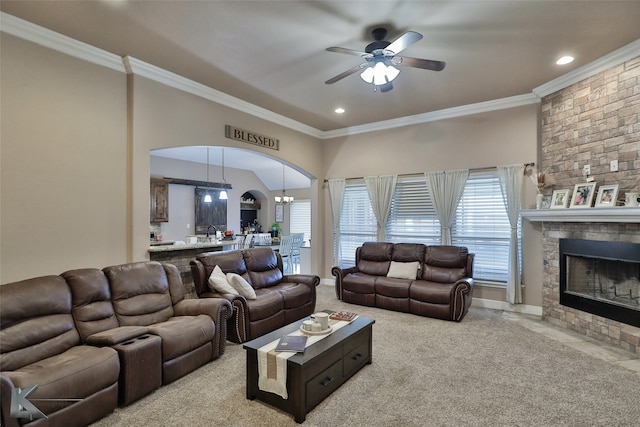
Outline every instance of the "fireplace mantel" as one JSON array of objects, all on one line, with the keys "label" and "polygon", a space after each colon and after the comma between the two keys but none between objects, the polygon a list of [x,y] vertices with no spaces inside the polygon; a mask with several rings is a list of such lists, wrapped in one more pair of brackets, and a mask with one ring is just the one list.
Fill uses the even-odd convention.
[{"label": "fireplace mantel", "polygon": [[640,207],[613,207],[611,208],[574,208],[552,209],[535,209],[521,210],[521,216],[533,222],[573,222],[596,223],[640,223]]}]

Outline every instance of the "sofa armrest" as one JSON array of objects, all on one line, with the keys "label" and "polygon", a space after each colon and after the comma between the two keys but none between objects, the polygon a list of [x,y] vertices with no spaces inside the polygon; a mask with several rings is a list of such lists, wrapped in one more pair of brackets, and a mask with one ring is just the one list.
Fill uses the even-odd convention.
[{"label": "sofa armrest", "polygon": [[93,334],[87,337],[86,343],[90,345],[102,347],[105,346],[112,346],[148,333],[148,328],[144,326],[121,326],[116,328],[110,329]]},{"label": "sofa armrest", "polygon": [[472,296],[474,284],[474,278],[465,278],[457,281],[453,289],[454,297],[458,304],[454,304],[453,320],[457,321],[461,321],[468,311],[472,302]]},{"label": "sofa armrest", "polygon": [[349,274],[359,271],[357,267],[355,266],[343,269],[337,266],[333,266],[331,270],[332,275],[335,277],[335,287],[336,297],[340,300],[342,300],[342,282],[344,277]]},{"label": "sofa armrest", "polygon": [[214,350],[212,359],[215,359],[223,354],[226,348],[227,326],[227,320],[232,316],[232,305],[227,299],[221,298],[204,298],[200,299],[186,299],[181,301],[174,305],[174,314],[177,316],[187,316],[208,315],[213,321],[216,327],[213,340]]},{"label": "sofa armrest", "polygon": [[282,279],[282,283],[299,283],[307,285],[312,288],[318,286],[320,283],[320,277],[316,275],[298,274],[294,274],[290,275],[284,275]]}]

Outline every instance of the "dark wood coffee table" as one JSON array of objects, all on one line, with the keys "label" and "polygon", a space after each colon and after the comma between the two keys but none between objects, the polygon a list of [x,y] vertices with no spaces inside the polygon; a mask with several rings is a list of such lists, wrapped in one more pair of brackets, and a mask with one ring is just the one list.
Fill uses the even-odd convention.
[{"label": "dark wood coffee table", "polygon": [[307,413],[345,382],[365,365],[372,363],[372,326],[375,320],[360,316],[349,324],[339,329],[323,339],[307,347],[304,353],[294,355],[287,360],[287,385],[288,399],[284,399],[276,394],[258,389],[258,349],[283,336],[298,330],[304,319],[283,327],[266,335],[245,343],[242,347],[247,351],[246,366],[246,397],[251,400],[258,399],[293,415],[297,423],[303,423]]}]

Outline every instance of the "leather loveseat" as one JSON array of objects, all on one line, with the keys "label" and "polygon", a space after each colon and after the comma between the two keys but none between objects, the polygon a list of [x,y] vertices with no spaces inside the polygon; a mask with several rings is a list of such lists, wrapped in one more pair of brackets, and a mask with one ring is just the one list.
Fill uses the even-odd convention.
[{"label": "leather loveseat", "polygon": [[469,254],[467,248],[452,246],[427,246],[420,244],[376,242],[367,242],[356,249],[356,265],[349,268],[332,267],[332,273],[335,277],[335,288],[338,299],[351,303],[382,308],[446,320],[461,321],[468,311],[471,304],[473,287],[473,266],[474,254]]},{"label": "leather loveseat", "polygon": [[[118,404],[125,405],[224,354],[227,318],[231,313],[231,305],[227,301],[184,299],[184,289],[177,267],[156,262],[141,262],[98,269],[92,268],[68,271],[58,276],[44,276],[11,283],[0,286],[0,383],[2,426],[30,425],[67,426],[86,425],[110,413]],[[11,398],[18,388],[23,390],[36,384],[38,389],[26,398],[49,418],[30,421],[11,413]]]},{"label": "leather loveseat", "polygon": [[[227,299],[233,304],[233,316],[228,320],[227,337],[232,342],[241,343],[251,340],[314,313],[316,302],[316,287],[320,282],[320,278],[315,275],[298,274],[284,275],[281,255],[270,248],[255,247],[242,250],[202,253],[190,262],[191,269],[196,292],[200,299]],[[209,279],[216,265],[225,273],[235,273],[244,278],[255,292],[255,299],[249,299],[244,296],[218,292],[209,287]]]}]

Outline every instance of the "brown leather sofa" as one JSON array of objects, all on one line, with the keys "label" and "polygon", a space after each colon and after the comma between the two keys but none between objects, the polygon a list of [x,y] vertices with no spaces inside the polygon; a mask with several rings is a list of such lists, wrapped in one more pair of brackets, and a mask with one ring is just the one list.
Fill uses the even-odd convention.
[{"label": "brown leather sofa", "polygon": [[[242,250],[204,253],[197,256],[190,264],[196,292],[199,298],[227,299],[233,304],[234,312],[228,322],[227,337],[232,342],[241,343],[258,337],[313,313],[316,305],[316,287],[320,282],[320,278],[315,275],[296,274],[292,275],[284,275],[281,255],[270,248],[260,248],[256,247]],[[242,296],[212,291],[208,285],[208,280],[216,264],[225,273],[235,273],[243,277],[255,289],[256,299],[248,299]]]},{"label": "brown leather sofa", "polygon": [[86,425],[112,412],[118,404],[125,405],[180,377],[223,354],[226,342],[226,323],[232,309],[229,301],[185,299],[182,281],[176,266],[155,262],[142,262],[109,267],[102,270],[93,268],[68,271],[58,276],[39,277],[0,286],[0,373],[2,426],[19,426],[29,420],[19,420],[11,414],[11,396],[14,389],[38,385],[37,390],[27,398],[49,418],[34,420],[27,425],[67,426]]},{"label": "brown leather sofa", "polygon": [[420,244],[376,242],[367,242],[356,249],[356,265],[349,268],[332,267],[332,273],[335,277],[335,288],[338,299],[351,303],[382,308],[446,320],[461,321],[468,311],[471,304],[473,287],[473,266],[474,254],[469,254],[467,248],[451,246],[427,246]]}]

